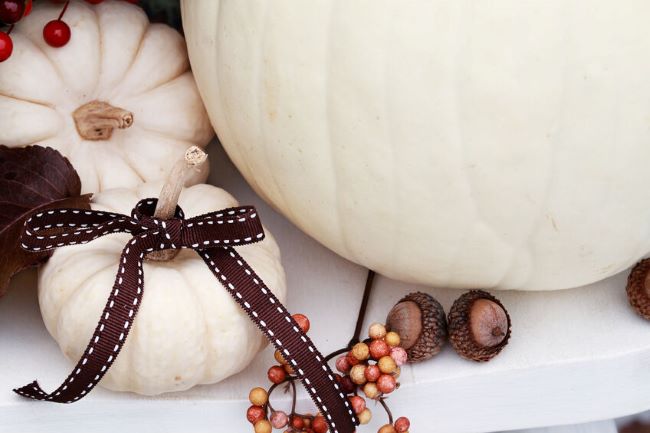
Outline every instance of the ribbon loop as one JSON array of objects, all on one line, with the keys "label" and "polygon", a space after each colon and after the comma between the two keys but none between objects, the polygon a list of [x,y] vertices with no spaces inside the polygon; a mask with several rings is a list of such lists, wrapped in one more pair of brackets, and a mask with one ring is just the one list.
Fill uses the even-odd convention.
[{"label": "ribbon loop", "polygon": [[26,221],[21,242],[22,247],[31,252],[68,245],[83,244],[110,233],[127,232],[133,235],[122,251],[114,284],[96,328],[81,358],[66,380],[52,393],[45,393],[35,381],[13,391],[25,397],[62,403],[72,403],[82,398],[95,387],[118,356],[128,335],[141,303],[144,290],[143,259],[148,252],[166,249],[190,248],[196,250],[220,282],[293,367],[302,381],[312,399],[325,417],[333,433],[352,433],[358,422],[349,402],[324,358],[263,281],[235,250],[233,246],[256,243],[264,239],[264,230],[254,207],[246,206],[226,209],[185,219],[182,209],[177,206],[174,218],[164,220],[154,217],[157,199],[140,200],[133,210],[131,216],[99,211],[87,211],[76,209],[62,209],[40,212]]},{"label": "ribbon loop", "polygon": [[63,246],[87,243],[97,238],[111,233],[122,232],[134,233],[147,228],[141,228],[138,223],[126,216],[108,212],[74,209],[57,209],[38,213],[29,218],[25,222],[21,239],[21,247],[26,250],[34,252],[52,249]]},{"label": "ribbon loop", "polygon": [[200,215],[184,221],[183,246],[199,250],[214,247],[223,247],[250,244],[264,240],[265,235],[263,227],[254,207],[247,206],[225,209],[219,212]]}]

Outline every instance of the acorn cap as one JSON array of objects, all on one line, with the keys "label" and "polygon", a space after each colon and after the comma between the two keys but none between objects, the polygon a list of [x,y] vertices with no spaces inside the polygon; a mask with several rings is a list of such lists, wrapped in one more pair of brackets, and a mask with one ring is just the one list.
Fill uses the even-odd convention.
[{"label": "acorn cap", "polygon": [[638,314],[646,320],[650,320],[650,298],[649,294],[650,290],[650,259],[644,259],[635,265],[629,275],[626,288],[628,299],[630,304]]},{"label": "acorn cap", "polygon": [[480,290],[473,290],[464,294],[454,302],[448,316],[449,337],[452,345],[458,354],[464,358],[480,362],[488,361],[499,353],[507,344],[511,334],[511,321],[506,309],[499,300],[487,292]]},{"label": "acorn cap", "polygon": [[439,353],[447,337],[447,324],[444,310],[440,303],[427,293],[417,292],[408,295],[403,298],[392,308],[387,317],[386,322],[387,328],[399,334],[400,338],[400,346],[406,350],[409,363],[420,362],[430,358]]}]

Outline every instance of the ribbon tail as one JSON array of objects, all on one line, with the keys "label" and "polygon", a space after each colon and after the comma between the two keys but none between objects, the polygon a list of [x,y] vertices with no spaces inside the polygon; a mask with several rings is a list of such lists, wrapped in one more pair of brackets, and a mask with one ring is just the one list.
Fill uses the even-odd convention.
[{"label": "ribbon tail", "polygon": [[142,267],[144,256],[143,251],[153,239],[145,234],[132,239],[123,249],[115,282],[96,328],[82,356],[66,380],[52,393],[43,392],[37,381],[13,390],[19,395],[36,400],[45,400],[60,403],[72,403],[84,397],[95,387],[115,360],[119,353],[125,341],[138,310],[143,294],[144,279]]},{"label": "ribbon tail", "polygon": [[286,309],[241,256],[231,247],[205,249],[198,252],[217,278],[288,362],[300,378],[306,390],[330,426],[330,431],[334,433],[353,433],[358,422],[347,397],[338,384],[333,373],[324,358],[309,338],[300,328]]}]

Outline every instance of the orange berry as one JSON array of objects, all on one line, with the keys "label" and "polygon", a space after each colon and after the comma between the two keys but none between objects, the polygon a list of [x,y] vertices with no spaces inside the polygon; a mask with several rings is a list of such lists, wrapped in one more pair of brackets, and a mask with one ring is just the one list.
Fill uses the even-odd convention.
[{"label": "orange berry", "polygon": [[383,338],[386,334],[386,326],[380,323],[374,323],[370,325],[369,330],[369,337],[374,340]]},{"label": "orange berry", "polygon": [[379,428],[378,433],[396,433],[396,431],[392,424],[386,424]]},{"label": "orange berry", "polygon": [[282,365],[286,365],[287,363],[280,351],[276,350],[274,353],[274,357],[277,362]]},{"label": "orange berry", "polygon": [[297,323],[298,325],[304,333],[308,332],[310,328],[310,322],[306,315],[300,314],[293,314],[292,317]]},{"label": "orange berry", "polygon": [[290,375],[293,375],[295,372],[293,368],[288,364],[284,365],[283,366],[283,367],[286,373]]},{"label": "orange berry", "polygon": [[369,382],[364,385],[363,390],[364,394],[369,398],[372,399],[376,399],[380,394],[376,384],[371,382]]},{"label": "orange berry", "polygon": [[367,424],[370,422],[372,415],[371,411],[367,408],[358,415],[357,416],[357,417],[361,425]]},{"label": "orange berry", "polygon": [[387,333],[384,339],[389,346],[394,347],[395,347],[399,345],[401,340],[399,335],[395,332],[392,331]]},{"label": "orange berry", "polygon": [[264,419],[259,421],[254,424],[254,429],[255,433],[272,433],[272,426],[270,422],[268,420]]},{"label": "orange berry", "polygon": [[359,364],[354,366],[353,366],[350,372],[350,377],[353,383],[360,385],[364,384],[366,381],[365,372],[366,366],[363,364]]},{"label": "orange berry", "polygon": [[367,344],[362,342],[361,342],[354,345],[351,351],[352,356],[360,361],[363,361],[369,358],[369,348]]},{"label": "orange berry", "polygon": [[263,406],[267,403],[268,399],[268,394],[266,390],[260,387],[256,387],[251,390],[249,394],[249,399],[252,404],[258,406]]},{"label": "orange berry", "polygon": [[378,364],[377,364],[382,373],[389,374],[391,374],[395,372],[397,368],[397,366],[394,360],[389,356],[384,356],[379,359]]}]

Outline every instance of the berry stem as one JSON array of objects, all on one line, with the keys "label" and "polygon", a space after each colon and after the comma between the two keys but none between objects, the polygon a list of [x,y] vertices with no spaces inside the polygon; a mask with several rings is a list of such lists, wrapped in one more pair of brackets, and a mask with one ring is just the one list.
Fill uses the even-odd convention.
[{"label": "berry stem", "polygon": [[296,389],[295,382],[296,381],[292,380],[290,382],[292,389],[292,400],[291,415],[294,415],[295,413],[297,398],[297,394]]},{"label": "berry stem", "polygon": [[345,347],[335,351],[327,355],[325,358],[326,361],[329,361],[335,357],[342,354],[346,353],[350,350],[349,347]]},{"label": "berry stem", "polygon": [[[288,382],[293,382],[298,377],[294,376],[287,376],[283,381],[272,385],[267,391],[268,397],[267,405],[269,410],[274,413],[274,409],[272,406],[270,402],[270,398],[273,391],[279,386],[287,383]],[[295,395],[294,398],[295,400]]]},{"label": "berry stem", "polygon": [[62,12],[61,10],[59,17],[58,15],[58,20],[61,20],[67,9],[69,5],[70,1],[71,0],[67,0],[63,7]]},{"label": "berry stem", "polygon": [[388,416],[389,422],[390,425],[394,424],[393,416],[391,411],[388,406],[383,397],[380,397],[378,400],[386,412]]},{"label": "berry stem", "polygon": [[360,341],[359,339],[365,316],[370,296],[372,291],[375,274],[375,272],[369,269],[368,272],[361,304],[360,306],[356,324],[354,334],[352,338],[348,344],[348,348],[352,348],[354,345]]}]

